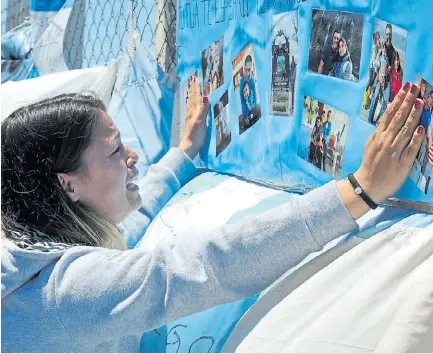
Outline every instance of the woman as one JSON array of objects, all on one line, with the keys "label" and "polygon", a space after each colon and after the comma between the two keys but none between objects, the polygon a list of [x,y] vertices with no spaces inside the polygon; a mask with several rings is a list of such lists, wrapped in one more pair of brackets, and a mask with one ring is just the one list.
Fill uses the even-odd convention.
[{"label": "woman", "polygon": [[[1,132],[2,186],[2,351],[75,352],[137,352],[142,334],[174,320],[225,303],[251,296],[263,290],[310,253],[318,250],[332,239],[358,227],[354,221],[370,209],[347,180],[332,182],[304,196],[294,196],[289,203],[254,217],[246,217],[237,223],[211,230],[203,230],[203,236],[194,240],[179,238],[163,239],[151,253],[138,249],[122,251],[122,240],[114,225],[120,222],[132,211],[140,207],[143,213],[152,217],[182,185],[194,176],[195,169],[191,161],[206,142],[206,118],[209,107],[208,101],[201,98],[198,80],[192,79],[187,107],[187,121],[184,137],[179,147],[169,151],[158,164],[151,167],[140,188],[132,182],[136,176],[137,155],[121,143],[119,132],[100,101],[84,95],[63,95],[17,110],[2,122]],[[424,135],[423,127],[417,129],[420,111],[412,107],[420,88],[408,84],[399,94],[387,112],[380,127],[367,144],[362,165],[355,175],[359,182],[374,201],[379,202],[394,194],[406,179]],[[397,124],[389,124],[399,108],[402,113]],[[406,128],[404,134],[399,133],[404,124]]]},{"label": "woman", "polygon": [[344,38],[340,38],[338,45],[338,51],[335,58],[333,67],[328,75],[335,77],[346,80],[351,80],[352,82],[354,78],[352,72],[352,64],[348,50],[346,41]]},{"label": "woman", "polygon": [[392,60],[393,65],[391,71],[391,92],[389,101],[392,102],[392,101],[401,88],[402,86],[403,74],[403,70],[401,66],[400,58],[399,54],[396,50]]},{"label": "woman", "polygon": [[320,137],[321,117],[318,115],[316,118],[315,124],[312,130],[310,138],[309,154],[308,158],[308,162],[313,163],[311,164],[317,165],[317,153],[318,145]]}]

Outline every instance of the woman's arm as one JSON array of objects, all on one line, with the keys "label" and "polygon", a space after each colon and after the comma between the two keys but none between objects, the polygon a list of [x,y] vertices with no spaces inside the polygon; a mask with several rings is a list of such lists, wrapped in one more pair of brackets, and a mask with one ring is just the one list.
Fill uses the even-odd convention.
[{"label": "woman's arm", "polygon": [[[190,89],[188,101],[184,135],[178,148],[172,148],[158,163],[151,166],[148,171],[145,177],[138,183],[143,202],[139,212],[132,213],[123,223],[118,226],[120,231],[126,239],[129,247],[133,247],[143,235],[151,221],[174,194],[185,184],[196,175],[196,169],[192,161],[205,144],[207,132],[206,119],[209,108],[209,103],[207,99],[201,97],[198,81],[195,77],[191,77],[189,81]],[[204,91],[207,92],[205,87]]]},{"label": "woman's arm", "polygon": [[[91,247],[76,247],[69,250],[52,267],[45,270],[49,279],[44,289],[47,305],[56,308],[66,329],[77,341],[97,343],[110,338],[114,340],[122,336],[151,330],[171,321],[222,303],[244,298],[263,290],[310,253],[318,250],[334,238],[356,228],[355,219],[367,212],[368,206],[355,192],[347,180],[330,183],[303,196],[295,196],[287,203],[257,216],[246,217],[238,223],[211,230],[204,230],[201,236],[193,240],[183,237],[164,238],[151,254],[139,249],[124,251],[108,250]],[[394,194],[406,180],[424,137],[424,131],[418,129],[422,108],[418,99],[416,109],[414,103],[420,89],[415,85],[409,90],[406,84],[384,114],[377,129],[367,143],[361,167],[354,175],[366,192],[374,201],[379,202]]]},{"label": "woman's arm", "polygon": [[343,73],[343,79],[347,80],[351,80],[352,78],[352,69],[353,71],[352,62],[350,61],[348,61],[345,69]]},{"label": "woman's arm", "polygon": [[[124,251],[107,250],[87,247],[77,247],[66,252],[53,268],[51,277],[53,281],[48,284],[56,295],[56,306],[67,331],[77,340],[96,343],[107,338],[115,339],[130,334],[148,331],[174,320],[209,308],[218,304],[234,301],[256,294],[270,285],[289,269],[298,263],[310,253],[320,250],[324,244],[336,237],[354,229],[357,225],[344,206],[337,190],[335,181],[304,196],[295,196],[286,204],[268,211],[258,216],[247,217],[238,223],[211,230],[204,230],[201,236],[194,239],[186,237],[173,237],[162,240],[150,254],[139,249]],[[46,289],[47,294],[51,294],[50,289]]]},{"label": "woman's arm", "polygon": [[152,220],[173,195],[183,186],[196,175],[196,169],[191,159],[179,148],[173,148],[156,164],[152,165],[144,178],[138,183],[140,188],[140,194],[142,197],[142,207],[140,211],[148,216]]}]

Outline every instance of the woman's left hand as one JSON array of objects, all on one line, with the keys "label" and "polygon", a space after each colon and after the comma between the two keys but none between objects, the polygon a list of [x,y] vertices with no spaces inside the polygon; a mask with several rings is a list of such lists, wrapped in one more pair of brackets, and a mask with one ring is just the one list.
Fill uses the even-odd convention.
[{"label": "woman's left hand", "polygon": [[210,105],[207,96],[202,97],[200,91],[200,84],[198,78],[192,76],[189,80],[189,96],[186,105],[186,115],[185,132],[179,147],[182,150],[192,159],[201,151],[206,141],[207,135],[207,129],[206,120],[209,110]]},{"label": "woman's left hand", "polygon": [[[366,193],[374,202],[381,203],[396,193],[407,179],[425,136],[425,129],[420,123],[420,119],[423,112],[423,101],[417,98],[420,91],[419,86],[407,83],[401,90],[386,110],[377,128],[365,145],[364,155],[361,166],[354,175]],[[338,182],[338,188],[343,201],[353,218],[356,219],[369,210],[366,203],[355,193],[349,181],[343,180]]]}]

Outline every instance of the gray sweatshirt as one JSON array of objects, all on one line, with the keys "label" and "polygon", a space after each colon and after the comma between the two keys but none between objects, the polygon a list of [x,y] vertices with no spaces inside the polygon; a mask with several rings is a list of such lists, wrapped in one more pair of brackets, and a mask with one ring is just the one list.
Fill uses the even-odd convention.
[{"label": "gray sweatshirt", "polygon": [[[193,239],[163,239],[151,254],[139,249],[123,251],[95,247],[73,246],[55,241],[42,241],[39,234],[20,235],[14,240],[6,240],[2,235],[1,276],[2,304],[2,352],[138,352],[142,333],[159,327],[169,322],[214,306],[252,296],[266,288],[310,253],[320,250],[329,241],[357,227],[338,195],[334,181],[303,196],[295,196],[287,203],[257,216],[246,217],[237,223],[215,229],[203,230],[202,238]],[[178,149],[171,149],[159,163],[151,167],[140,188],[144,198],[143,209],[147,215],[153,218],[173,194],[195,175],[196,171],[191,161]]]}]

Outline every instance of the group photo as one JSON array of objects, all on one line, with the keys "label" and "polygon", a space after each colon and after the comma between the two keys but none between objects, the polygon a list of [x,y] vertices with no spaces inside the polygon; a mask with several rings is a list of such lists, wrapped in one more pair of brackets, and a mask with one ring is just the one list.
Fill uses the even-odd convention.
[{"label": "group photo", "polygon": [[377,125],[385,111],[387,103],[391,103],[402,86],[403,82],[404,68],[406,57],[407,31],[389,23],[376,19],[374,21],[373,41],[369,66],[369,73],[367,85],[364,94],[361,112],[361,117],[373,125]]},{"label": "group photo", "polygon": [[341,112],[332,107],[305,95],[304,99],[300,142],[298,149],[298,155],[321,170],[337,179],[341,177],[341,172],[343,161],[343,155],[348,133],[350,119],[348,115]]},{"label": "group photo", "polygon": [[426,195],[433,193],[433,146],[433,85],[419,75],[417,81],[420,86],[420,97],[424,102],[424,110],[422,115],[420,124],[424,127],[426,134],[421,147],[411,171],[410,177],[416,184],[419,189]]}]

